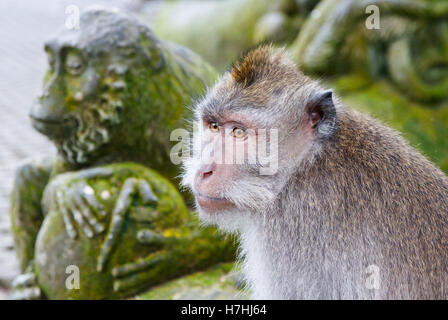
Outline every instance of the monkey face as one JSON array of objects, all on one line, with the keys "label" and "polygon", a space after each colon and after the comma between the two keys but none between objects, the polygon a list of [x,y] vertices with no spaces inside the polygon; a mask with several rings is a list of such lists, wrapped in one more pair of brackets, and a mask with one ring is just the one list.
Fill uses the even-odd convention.
[{"label": "monkey face", "polygon": [[306,166],[321,149],[320,146],[331,137],[336,125],[337,115],[331,91],[324,90],[297,71],[296,66],[281,54],[273,52],[270,47],[262,47],[252,52],[229,73],[225,73],[221,79],[195,108],[196,124],[197,129],[194,135],[193,150],[193,157],[185,162],[184,184],[190,187],[195,195],[200,215],[205,221],[216,223],[228,229],[229,222],[241,226],[241,212],[250,212],[243,219],[260,214],[273,205],[293,172],[298,172],[297,168]]},{"label": "monkey face", "polygon": [[268,157],[274,155],[272,150],[267,151],[268,155],[258,154],[257,148],[269,149],[272,137],[264,133],[263,127],[252,121],[247,121],[243,112],[228,112],[219,116],[215,115],[212,119],[209,115],[202,114],[196,124],[197,131],[194,135],[194,156],[185,163],[184,184],[188,185],[194,193],[201,220],[214,224],[221,220],[221,225],[229,226],[229,220],[232,224],[238,220],[241,225],[241,217],[233,217],[242,211],[257,211],[274,197],[275,190],[267,187],[270,181],[277,179],[276,170],[266,175],[263,169],[278,169],[269,162]]},{"label": "monkey face", "polygon": [[[270,106],[255,112],[251,107],[241,108],[236,111],[231,108],[212,115],[206,107],[199,105],[196,124],[197,131],[194,135],[193,156],[185,162],[184,184],[190,187],[195,196],[198,212],[203,221],[219,225],[227,230],[233,231],[250,222],[246,220],[258,214],[274,204],[277,197],[286,183],[287,179],[296,168],[299,162],[309,155],[312,147],[311,139],[319,134],[321,127],[314,124],[322,120],[320,114],[310,111],[306,114],[308,120],[305,125],[292,125],[284,115],[277,115],[278,124],[274,121],[270,127],[261,119],[274,119]],[[325,99],[331,99],[331,95],[326,94]],[[300,124],[299,115],[294,120]],[[241,212],[249,213],[242,217]],[[208,104],[209,100],[205,99],[204,103]]]},{"label": "monkey face", "polygon": [[206,97],[201,104],[197,106],[194,139],[194,151],[193,158],[186,160],[185,167],[184,184],[189,185],[196,197],[196,203],[201,214],[208,220],[213,216],[236,211],[259,211],[275,198],[278,189],[282,184],[283,173],[279,169],[279,162],[284,151],[279,149],[278,139],[290,131],[285,119],[285,115],[277,115],[279,124],[268,126],[266,119],[273,120],[272,111],[267,105],[263,108],[243,107],[235,107],[235,105],[242,105],[247,99],[242,92],[234,95],[219,98],[219,102],[211,96]]},{"label": "monkey face", "polygon": [[242,174],[242,166],[248,162],[247,155],[251,152],[253,139],[256,138],[254,130],[241,120],[237,122],[230,119],[227,121],[223,119],[216,120],[203,117],[199,123],[200,128],[201,160],[199,165],[194,174],[193,185],[197,202],[201,209],[208,212],[222,211],[231,209],[235,207],[234,203],[230,198],[227,190],[223,187],[239,180]]}]

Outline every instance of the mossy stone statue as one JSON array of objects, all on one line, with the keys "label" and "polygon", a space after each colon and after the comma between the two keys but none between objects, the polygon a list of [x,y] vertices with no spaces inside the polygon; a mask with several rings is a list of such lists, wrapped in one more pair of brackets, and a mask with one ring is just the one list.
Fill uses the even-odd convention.
[{"label": "mossy stone statue", "polygon": [[[227,259],[232,259],[232,250],[228,242],[222,240],[213,229],[201,230],[189,214],[180,195],[174,186],[155,171],[134,163],[122,163],[62,174],[53,179],[46,188],[43,200],[47,213],[36,242],[35,259],[35,268],[38,281],[44,293],[49,297],[79,299],[105,299],[126,297],[175,277],[193,272]],[[65,226],[64,217],[58,204],[60,201],[58,191],[64,189],[76,193],[79,188],[89,190],[100,196],[104,216],[100,214],[98,220],[106,226],[106,231],[95,237],[90,237],[83,232],[77,238],[70,237]],[[80,278],[75,279],[67,275],[72,273]],[[74,288],[79,280],[79,289]]]},{"label": "mossy stone statue", "polygon": [[[363,0],[324,0],[317,5],[290,47],[291,53],[307,73],[332,75],[353,72],[375,78],[384,76],[390,78],[396,86],[413,99],[426,103],[436,102],[448,98],[448,52],[445,47],[448,42],[448,2],[416,0],[411,1]],[[377,23],[375,27],[366,25],[371,18],[375,18]],[[375,12],[365,10],[370,6],[377,8],[376,17],[372,16]]]},{"label": "mossy stone statue", "polygon": [[[231,261],[235,254],[230,240],[223,240],[214,229],[202,229],[190,216],[175,186],[178,169],[170,160],[170,131],[183,126],[183,119],[189,116],[186,106],[192,97],[199,96],[216,76],[215,71],[198,56],[185,48],[157,39],[148,28],[122,13],[92,8],[81,15],[80,28],[71,30],[65,28],[54,38],[46,43],[45,48],[49,58],[49,68],[45,76],[42,94],[33,106],[30,113],[34,127],[53,141],[58,151],[56,159],[33,160],[18,167],[12,196],[11,211],[12,227],[22,272],[14,282],[16,298],[99,299],[127,297],[164,281],[205,268],[218,262]],[[79,270],[79,288],[74,278]]]},{"label": "mossy stone statue", "polygon": [[[336,89],[346,104],[381,119],[404,134],[408,140],[441,167],[443,171],[448,172],[448,151],[447,147],[448,121],[448,3],[444,1],[427,1],[421,0],[392,2],[385,0],[368,1],[348,0],[321,0],[306,21],[296,39],[289,47],[290,52],[306,73],[328,79],[328,85]],[[379,10],[379,29],[370,29],[366,27],[366,19],[373,14],[365,12],[368,5],[375,5]]]},{"label": "mossy stone statue", "polygon": [[193,48],[216,67],[221,70],[240,55],[242,51],[255,44],[253,40],[253,33],[257,22],[275,3],[268,0],[231,0],[226,1],[187,2],[183,1],[171,1],[163,3],[155,18],[151,17],[149,22],[156,33],[165,39]]},{"label": "mossy stone statue", "polygon": [[261,43],[270,42],[281,45],[294,40],[306,18],[319,0],[229,0],[223,1],[219,0],[197,1],[189,2],[177,0],[163,2],[157,9],[148,16],[144,12],[140,14],[143,20],[149,24],[159,36],[191,48],[209,61],[220,71],[232,63],[247,50]]}]

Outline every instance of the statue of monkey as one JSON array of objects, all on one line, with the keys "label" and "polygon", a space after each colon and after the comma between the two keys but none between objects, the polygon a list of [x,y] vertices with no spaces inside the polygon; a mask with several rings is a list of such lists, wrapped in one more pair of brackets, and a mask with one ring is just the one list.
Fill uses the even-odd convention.
[{"label": "statue of monkey", "polygon": [[[181,126],[190,113],[185,107],[193,96],[201,93],[206,85],[215,79],[215,71],[197,55],[185,48],[157,39],[149,29],[129,16],[112,10],[90,9],[81,14],[80,29],[63,28],[59,34],[45,44],[49,65],[44,80],[42,93],[32,107],[30,114],[33,126],[53,142],[58,150],[56,158],[24,163],[18,168],[13,191],[11,207],[12,228],[22,273],[14,282],[16,298],[85,299],[99,299],[128,297],[159,283],[221,261],[232,260],[233,246],[213,231],[200,231],[190,218],[183,200],[173,185],[178,169],[170,160],[170,132]],[[66,287],[67,269],[70,265],[78,267],[81,275],[79,288]]]}]

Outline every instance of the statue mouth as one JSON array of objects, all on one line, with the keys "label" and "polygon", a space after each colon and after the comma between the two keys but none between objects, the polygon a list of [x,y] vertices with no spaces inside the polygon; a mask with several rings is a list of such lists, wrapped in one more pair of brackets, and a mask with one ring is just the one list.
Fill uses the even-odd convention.
[{"label": "statue mouth", "polygon": [[42,123],[46,125],[61,125],[65,122],[63,120],[49,119],[43,119],[36,117],[32,115],[29,115],[29,116],[33,122],[37,122]]},{"label": "statue mouth", "polygon": [[31,114],[29,116],[31,120],[33,127],[39,132],[45,135],[50,138],[61,138],[65,137],[69,134],[72,129],[72,125],[70,125],[69,119],[60,120],[52,119],[44,119],[36,117]]}]

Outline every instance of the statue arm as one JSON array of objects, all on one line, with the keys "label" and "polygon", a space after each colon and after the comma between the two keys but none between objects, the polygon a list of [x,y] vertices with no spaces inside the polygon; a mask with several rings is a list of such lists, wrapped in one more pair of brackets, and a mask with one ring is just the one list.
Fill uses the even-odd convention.
[{"label": "statue arm", "polygon": [[11,195],[11,206],[10,211],[12,231],[14,239],[15,247],[20,264],[21,274],[14,279],[13,283],[14,293],[14,297],[20,299],[35,299],[41,297],[41,292],[37,282],[35,274],[33,272],[33,266],[35,242],[42,223],[44,219],[44,214],[41,203],[43,192],[50,179],[50,174],[53,166],[53,162],[46,159],[28,161],[22,164],[17,168],[13,187]]},{"label": "statue arm", "polygon": [[17,168],[13,188],[11,195],[11,204],[10,211],[12,230],[17,254],[20,261],[21,272],[25,272],[34,257],[34,246],[37,235],[44,218],[43,210],[41,204],[44,189],[49,181],[52,168],[52,162],[47,159],[25,162]]},{"label": "statue arm", "polygon": [[[148,245],[159,245],[162,249],[153,253],[142,259],[116,267],[112,269],[112,275],[114,278],[113,290],[124,295],[136,294],[147,288],[183,275],[192,273],[199,270],[203,270],[218,263],[232,261],[235,259],[235,251],[236,245],[234,239],[229,237],[225,238],[214,228],[203,228],[196,221],[185,227],[186,234],[179,236],[165,237],[150,230],[141,230],[138,235],[139,242]],[[178,231],[181,234],[185,231]]]}]

